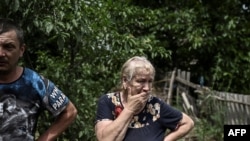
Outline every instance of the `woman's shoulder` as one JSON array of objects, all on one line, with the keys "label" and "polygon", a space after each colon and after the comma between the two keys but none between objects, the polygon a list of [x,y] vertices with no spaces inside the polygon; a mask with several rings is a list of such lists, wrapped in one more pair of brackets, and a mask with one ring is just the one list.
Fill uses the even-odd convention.
[{"label": "woman's shoulder", "polygon": [[115,92],[111,92],[109,93],[105,93],[100,96],[100,98],[111,98],[115,96],[117,96],[119,95]]},{"label": "woman's shoulder", "polygon": [[111,93],[106,93],[101,95],[99,99],[99,101],[114,101],[115,100],[116,101],[120,99],[119,94],[118,92],[109,92]]}]

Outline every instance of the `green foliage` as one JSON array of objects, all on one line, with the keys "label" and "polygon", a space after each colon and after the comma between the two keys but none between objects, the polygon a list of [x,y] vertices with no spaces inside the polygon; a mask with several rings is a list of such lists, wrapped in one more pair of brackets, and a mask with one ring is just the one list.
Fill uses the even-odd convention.
[{"label": "green foliage", "polygon": [[198,140],[207,141],[218,141],[223,140],[223,136],[224,132],[223,128],[224,122],[225,113],[223,113],[227,110],[222,110],[226,108],[224,104],[220,101],[213,97],[214,95],[211,91],[210,93],[206,93],[206,96],[201,96],[199,99],[199,104],[197,105],[198,109],[198,116],[199,120],[196,121],[195,130],[195,135],[197,136]]},{"label": "green foliage", "polygon": [[201,102],[197,105],[199,113],[198,115],[199,120],[196,121],[195,130],[195,136],[196,134],[198,140],[207,141],[211,141],[211,140],[215,141],[219,141],[223,140],[223,136],[224,132],[223,128],[224,122],[225,112],[226,110],[225,103],[224,103],[213,97],[215,95],[211,92],[209,93],[207,93],[206,96],[201,96],[199,99]]}]

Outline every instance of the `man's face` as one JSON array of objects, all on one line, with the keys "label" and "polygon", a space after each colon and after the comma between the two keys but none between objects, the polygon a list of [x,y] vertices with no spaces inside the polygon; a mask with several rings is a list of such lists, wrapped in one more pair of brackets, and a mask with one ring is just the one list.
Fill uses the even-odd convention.
[{"label": "man's face", "polygon": [[0,34],[0,74],[7,74],[11,72],[16,66],[20,57],[22,57],[25,49],[24,45],[20,45],[19,41],[17,38],[16,32],[13,30]]},{"label": "man's face", "polygon": [[153,77],[151,73],[145,69],[143,69],[139,71],[140,72],[136,74],[129,83],[129,85],[131,88],[132,95],[135,95],[143,92],[147,93],[151,93],[150,92],[152,89]]}]

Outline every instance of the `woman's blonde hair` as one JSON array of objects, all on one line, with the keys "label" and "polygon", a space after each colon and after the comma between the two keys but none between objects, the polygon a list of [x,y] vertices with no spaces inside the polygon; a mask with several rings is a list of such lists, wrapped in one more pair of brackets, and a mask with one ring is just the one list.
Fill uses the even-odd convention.
[{"label": "woman's blonde hair", "polygon": [[151,63],[146,57],[142,56],[135,56],[131,58],[126,61],[123,65],[121,69],[121,82],[125,77],[127,80],[128,81],[132,80],[133,77],[137,74],[139,70],[143,68],[144,69],[145,69],[151,74],[152,74],[153,79],[155,75],[155,69]]}]

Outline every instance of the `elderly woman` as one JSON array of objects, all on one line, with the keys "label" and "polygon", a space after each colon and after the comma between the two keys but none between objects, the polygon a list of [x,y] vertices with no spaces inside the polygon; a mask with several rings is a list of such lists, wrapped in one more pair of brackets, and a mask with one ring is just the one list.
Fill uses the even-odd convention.
[{"label": "elderly woman", "polygon": [[[179,139],[189,133],[194,126],[193,120],[187,115],[165,103],[165,102],[155,96],[151,95],[152,85],[154,78],[155,74],[155,70],[152,64],[144,57],[135,56],[126,61],[123,66],[121,70],[121,90],[101,96],[98,102],[97,112],[96,117],[95,132],[98,140],[101,141],[167,141],[175,141]],[[172,132],[166,133],[167,129],[168,129]]]}]

